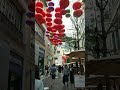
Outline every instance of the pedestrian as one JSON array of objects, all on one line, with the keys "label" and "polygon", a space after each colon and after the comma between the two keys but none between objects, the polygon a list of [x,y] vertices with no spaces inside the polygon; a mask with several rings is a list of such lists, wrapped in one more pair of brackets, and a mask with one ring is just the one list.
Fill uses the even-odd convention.
[{"label": "pedestrian", "polygon": [[49,68],[47,64],[45,67],[45,71],[46,77],[49,73],[49,69],[48,71]]},{"label": "pedestrian", "polygon": [[74,84],[74,69],[72,65],[70,67],[70,79],[71,85]]},{"label": "pedestrian", "polygon": [[67,87],[68,85],[69,77],[68,79],[69,75],[69,69],[67,65],[66,64],[63,70],[63,84],[65,85],[66,81],[67,83]]},{"label": "pedestrian", "polygon": [[54,63],[51,68],[50,68],[52,80],[52,83],[51,88],[55,83],[56,73],[57,69]]},{"label": "pedestrian", "polygon": [[60,64],[58,67],[58,76],[61,77],[61,69],[62,69]]},{"label": "pedestrian", "polygon": [[35,90],[44,90],[44,85],[42,80],[40,80],[39,71],[38,67],[36,65],[35,70]]}]

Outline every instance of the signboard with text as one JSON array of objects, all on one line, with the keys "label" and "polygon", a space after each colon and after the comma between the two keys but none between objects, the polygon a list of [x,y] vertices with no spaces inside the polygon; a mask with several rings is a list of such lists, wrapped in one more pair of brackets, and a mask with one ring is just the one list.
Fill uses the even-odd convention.
[{"label": "signboard with text", "polygon": [[85,75],[74,75],[75,88],[85,88]]}]

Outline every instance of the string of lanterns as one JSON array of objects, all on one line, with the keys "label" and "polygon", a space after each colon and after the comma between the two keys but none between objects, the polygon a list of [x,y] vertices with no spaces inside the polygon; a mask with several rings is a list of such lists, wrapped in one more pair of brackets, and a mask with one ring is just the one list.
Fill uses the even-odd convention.
[{"label": "string of lanterns", "polygon": [[[62,43],[62,39],[65,35],[65,25],[63,25],[62,16],[65,15],[67,19],[68,18],[70,17],[70,9],[66,9],[69,5],[70,1],[69,3],[69,0],[60,0],[59,5],[61,6],[54,8],[54,3],[50,0],[46,0],[48,6],[44,12],[43,8],[44,6],[42,2],[40,1],[35,2],[35,1],[32,2],[28,4],[28,8],[29,10],[26,14],[26,16],[30,19],[26,21],[26,24],[30,25],[34,25],[34,20],[31,19],[35,18],[35,20],[36,20],[38,24],[43,24],[45,23],[47,28],[46,29],[46,35],[53,45],[58,46],[56,45],[61,45]],[[74,2],[72,8],[73,6],[74,13],[73,11],[73,16],[76,17],[80,17],[83,13],[83,11],[81,9],[82,3],[78,1],[76,2]],[[52,15],[51,11],[52,12],[55,11],[55,18],[56,19],[52,20]]]}]

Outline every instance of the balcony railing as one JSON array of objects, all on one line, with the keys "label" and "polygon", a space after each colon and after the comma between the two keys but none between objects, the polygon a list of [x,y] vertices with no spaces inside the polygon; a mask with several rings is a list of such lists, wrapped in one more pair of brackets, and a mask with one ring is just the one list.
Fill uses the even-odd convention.
[{"label": "balcony railing", "polygon": [[18,29],[16,27],[7,17],[8,16],[5,16],[0,10],[0,22],[2,26],[1,30],[0,31],[1,32],[3,33],[10,38],[16,42],[20,44],[23,44],[23,33]]}]

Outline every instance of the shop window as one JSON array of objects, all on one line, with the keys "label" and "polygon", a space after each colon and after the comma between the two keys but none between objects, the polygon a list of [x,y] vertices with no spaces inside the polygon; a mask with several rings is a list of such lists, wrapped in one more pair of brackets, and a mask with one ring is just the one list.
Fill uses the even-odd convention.
[{"label": "shop window", "polygon": [[60,52],[61,51],[57,51],[58,55]]}]

